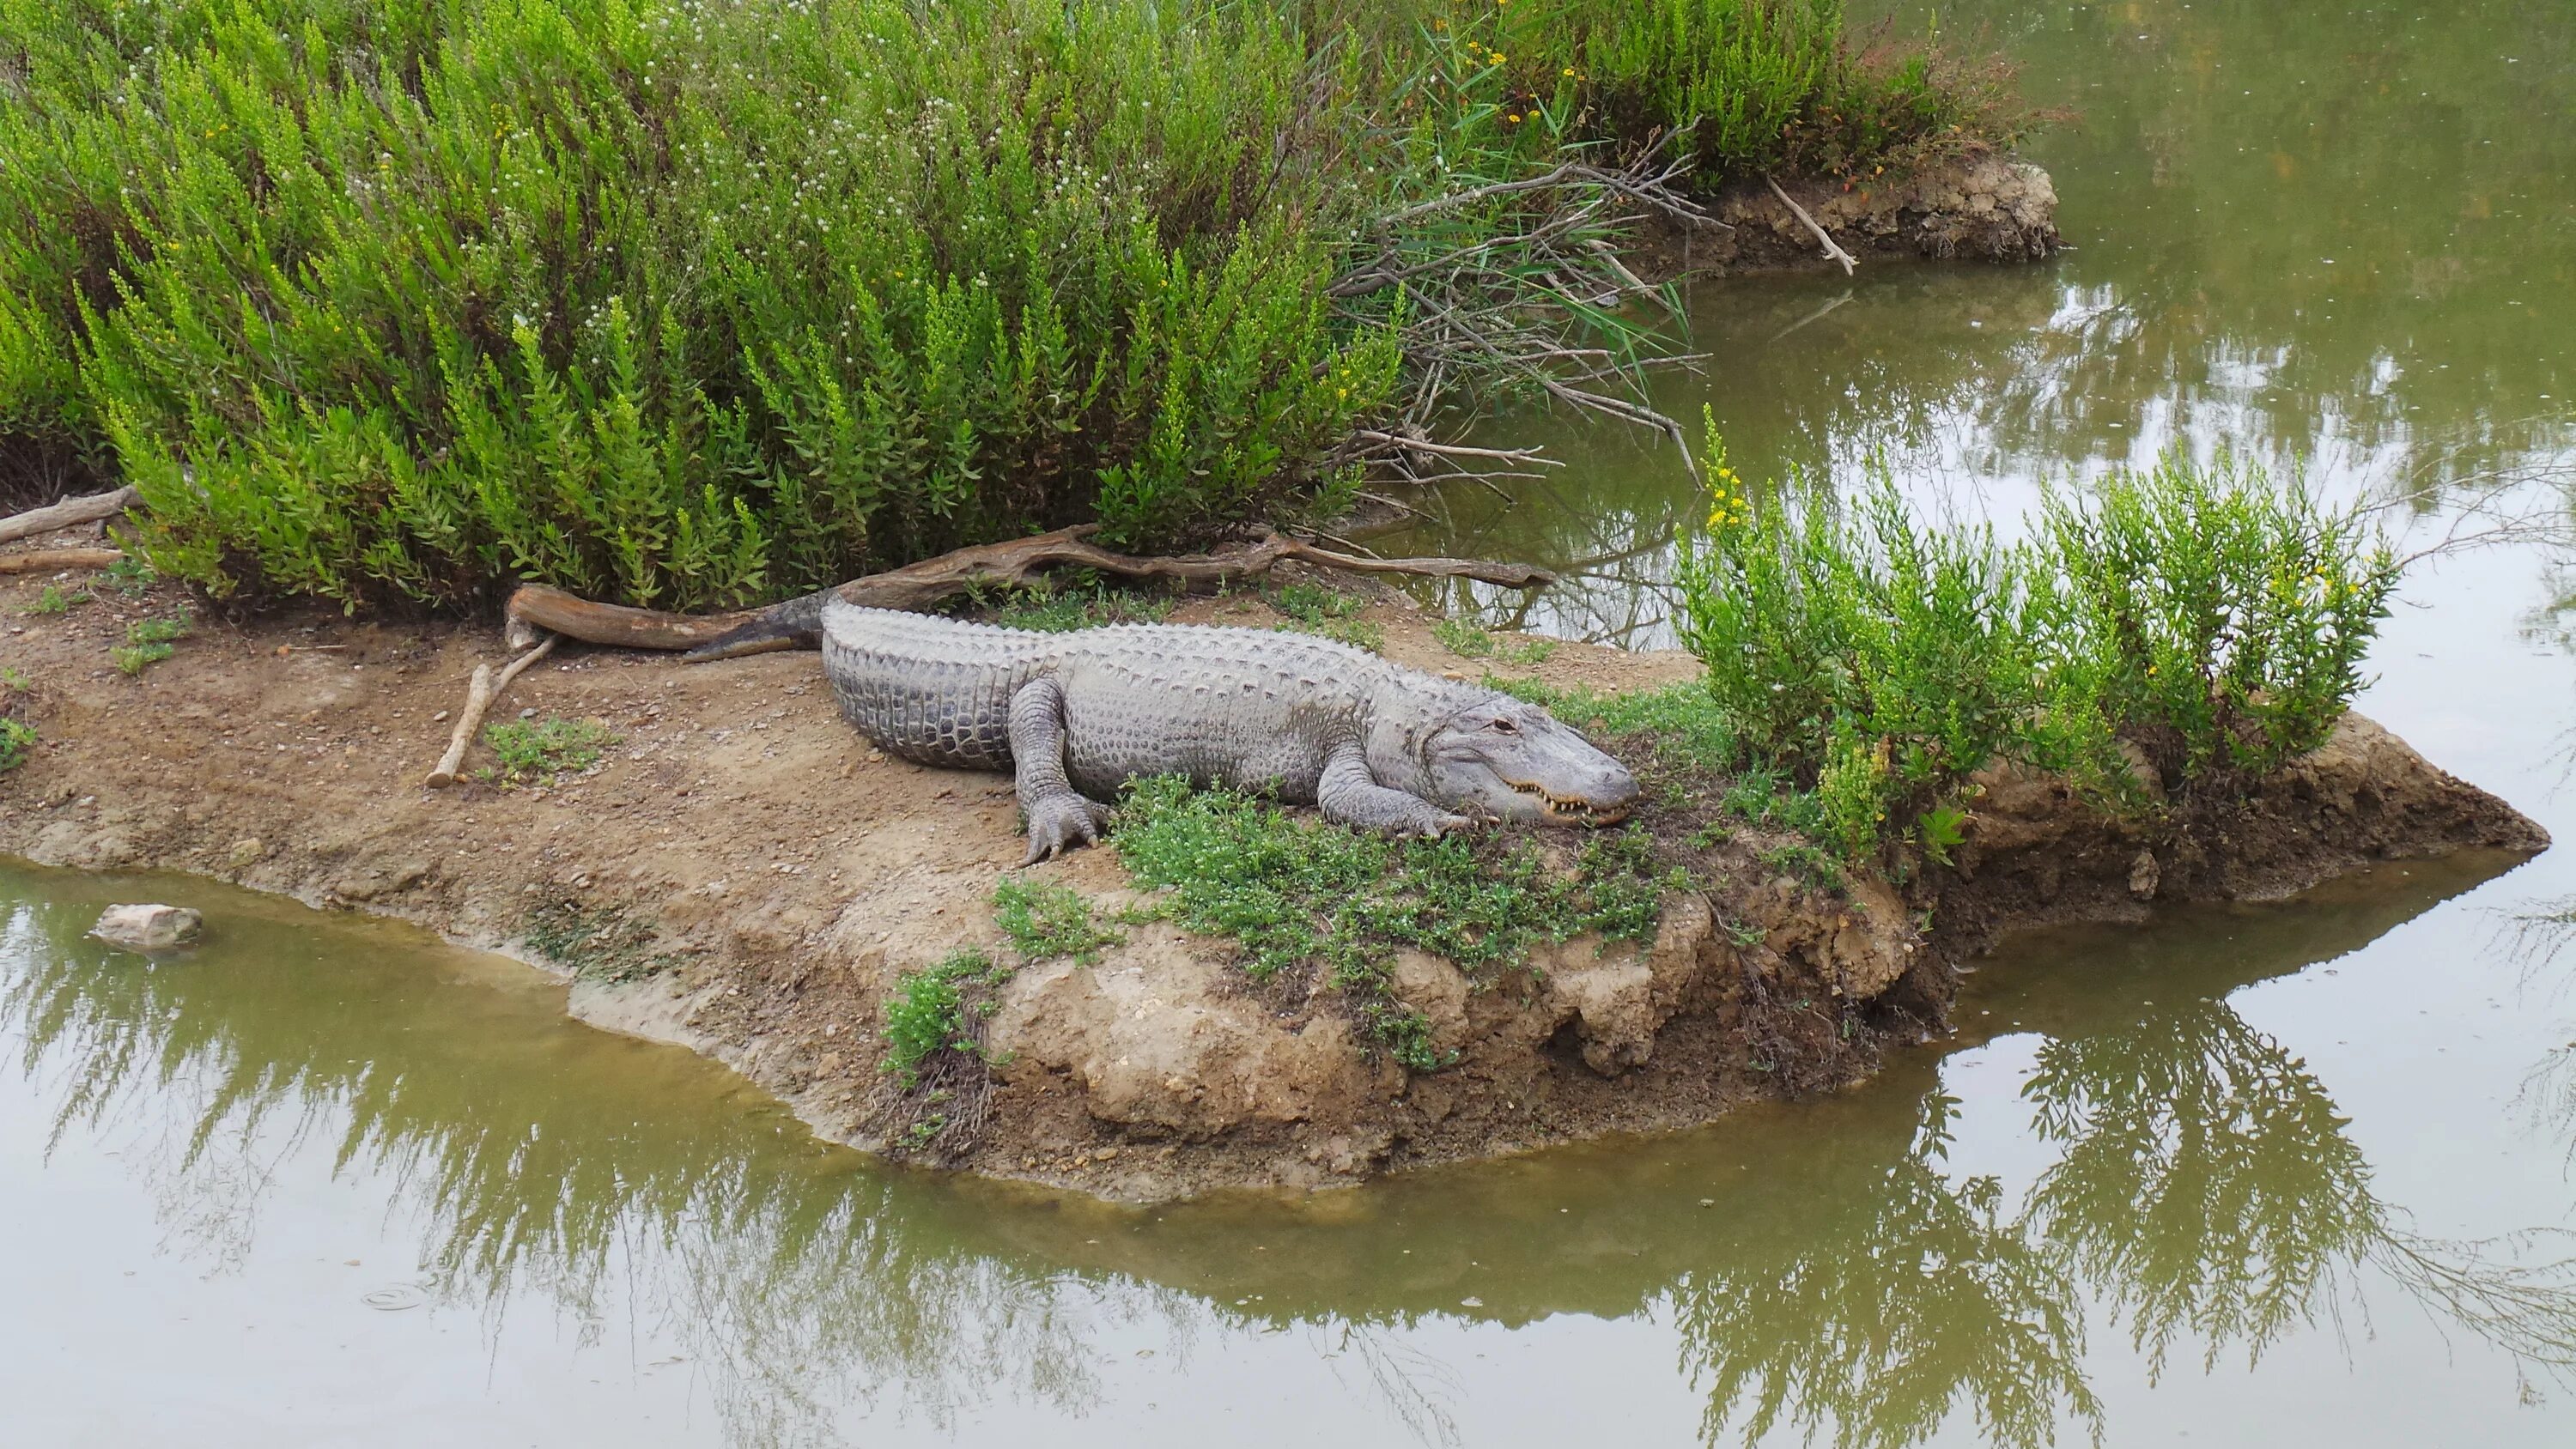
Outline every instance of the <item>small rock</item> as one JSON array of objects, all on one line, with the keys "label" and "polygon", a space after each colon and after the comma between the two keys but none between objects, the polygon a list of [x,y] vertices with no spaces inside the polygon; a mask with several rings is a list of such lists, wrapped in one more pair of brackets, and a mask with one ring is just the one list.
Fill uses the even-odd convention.
[{"label": "small rock", "polygon": [[2142,901],[2152,899],[2157,893],[2160,883],[2160,867],[2154,855],[2149,851],[2141,849],[2135,856],[2128,878],[2128,889],[2133,896]]},{"label": "small rock", "polygon": [[128,904],[111,906],[101,916],[90,934],[110,944],[145,952],[169,950],[196,941],[203,923],[200,911],[160,904]]},{"label": "small rock", "polygon": [[259,859],[265,852],[264,842],[254,837],[245,837],[232,843],[227,854],[227,863],[232,868],[238,870]]},{"label": "small rock", "polygon": [[450,711],[442,709],[433,714],[431,718],[433,722],[445,722],[450,716]]}]

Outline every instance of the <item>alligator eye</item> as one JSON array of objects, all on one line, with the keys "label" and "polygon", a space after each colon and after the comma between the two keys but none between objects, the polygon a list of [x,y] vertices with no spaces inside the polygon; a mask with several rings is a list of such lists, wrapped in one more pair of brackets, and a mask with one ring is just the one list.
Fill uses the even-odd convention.
[{"label": "alligator eye", "polygon": [[1492,721],[1490,728],[1508,734],[1517,732],[1517,726],[1511,719],[1498,717]]}]

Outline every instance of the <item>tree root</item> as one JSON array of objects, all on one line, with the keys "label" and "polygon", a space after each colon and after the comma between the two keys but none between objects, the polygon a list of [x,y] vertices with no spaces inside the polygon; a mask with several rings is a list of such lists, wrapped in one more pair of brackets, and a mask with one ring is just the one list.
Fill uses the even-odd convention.
[{"label": "tree root", "polygon": [[[1252,541],[1200,555],[1139,557],[1113,552],[1086,541],[1097,525],[1083,525],[1016,540],[974,546],[842,584],[831,592],[843,602],[862,607],[922,611],[975,589],[1029,584],[1052,568],[1081,567],[1127,578],[1168,580],[1187,585],[1229,583],[1262,577],[1283,562],[1298,561],[1350,572],[1466,578],[1518,589],[1554,583],[1556,575],[1531,565],[1457,558],[1372,558],[1330,550],[1271,531]],[[589,643],[636,649],[681,650],[703,647],[760,618],[762,611],[696,616],[592,602],[551,586],[531,584],[516,590],[506,608],[512,621]]]}]

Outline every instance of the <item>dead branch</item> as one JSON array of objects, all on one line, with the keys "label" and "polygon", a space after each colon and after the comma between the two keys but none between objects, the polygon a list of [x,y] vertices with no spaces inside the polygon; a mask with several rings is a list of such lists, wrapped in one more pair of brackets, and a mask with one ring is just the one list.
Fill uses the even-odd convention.
[{"label": "dead branch", "polygon": [[1772,178],[1766,177],[1765,181],[1771,191],[1795,216],[1819,242],[1828,258],[1840,263],[1847,276],[1855,271],[1856,259],[1840,246],[1824,228]]},{"label": "dead branch", "polygon": [[1402,436],[1379,431],[1362,429],[1354,432],[1355,437],[1403,450],[1452,457],[1484,458],[1506,463],[1550,467],[1563,466],[1562,462],[1548,457],[1534,449],[1495,449],[1433,442],[1427,439]]},{"label": "dead branch", "polygon": [[0,544],[69,527],[110,518],[131,506],[140,498],[136,489],[128,485],[109,492],[69,499],[0,519]]},{"label": "dead branch", "polygon": [[460,712],[447,749],[423,783],[430,788],[445,788],[455,783],[467,751],[492,703],[517,675],[552,651],[560,635],[549,634],[495,675],[489,663],[478,664],[470,678],[468,699]]},{"label": "dead branch", "polygon": [[[1078,567],[1127,578],[1171,581],[1185,586],[1241,582],[1266,575],[1283,562],[1297,561],[1349,572],[1472,579],[1511,588],[1532,588],[1555,582],[1554,573],[1526,564],[1442,557],[1374,558],[1331,550],[1272,531],[1251,541],[1201,555],[1140,557],[1117,553],[1086,541],[1097,525],[1082,525],[1036,536],[964,549],[844,583],[832,592],[844,602],[863,607],[922,611],[979,588],[1026,586],[1054,568]],[[550,586],[529,584],[515,591],[506,609],[512,619],[584,642],[627,648],[677,650],[707,644],[756,617],[757,611],[715,616],[689,616],[591,602]]]},{"label": "dead branch", "polygon": [[0,574],[40,573],[71,569],[103,568],[119,562],[126,556],[121,550],[110,548],[66,548],[37,550],[14,554],[0,555]]}]

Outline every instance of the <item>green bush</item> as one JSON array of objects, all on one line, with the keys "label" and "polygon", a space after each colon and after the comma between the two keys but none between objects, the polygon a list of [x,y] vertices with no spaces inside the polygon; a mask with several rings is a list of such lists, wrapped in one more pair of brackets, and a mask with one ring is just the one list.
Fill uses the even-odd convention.
[{"label": "green bush", "polygon": [[[783,595],[963,544],[1089,519],[1112,541],[1148,547],[1345,488],[1354,426],[1490,373],[1530,378],[1477,345],[1426,358],[1409,320],[1459,246],[1497,241],[1472,285],[1547,304],[1545,326],[1631,328],[1603,311],[1563,305],[1565,260],[1514,266],[1535,200],[1513,190],[1454,205],[1455,194],[1697,116],[1701,173],[1834,166],[1956,115],[1980,136],[1972,92],[1855,56],[1826,0],[1325,4],[848,0],[685,6],[666,0],[180,0],[141,9],[107,0],[0,0],[0,457],[83,457],[142,490],[134,546],[160,570],[215,590],[470,606],[524,576],[624,602],[690,609]],[[1554,232],[1579,257],[1619,225],[1597,217]],[[1520,329],[1541,312],[1515,303],[1489,313]]]},{"label": "green bush", "polygon": [[2258,470],[2224,459],[2206,468],[2170,455],[2146,471],[2113,474],[2090,496],[2053,492],[2043,508],[2043,538],[2056,650],[2076,662],[2068,693],[2078,686],[2168,781],[2258,777],[2322,744],[2363,684],[2361,665],[2398,580],[2399,566],[2358,511],[2326,509],[2300,488],[2276,486]]},{"label": "green bush", "polygon": [[1955,63],[1930,42],[1917,46],[1853,45],[1842,0],[1517,0],[1501,10],[1506,54],[1518,53],[1514,78],[1531,94],[1579,97],[1611,134],[1632,135],[1692,123],[1690,146],[1704,184],[1770,172],[1864,177],[1962,144],[2010,145],[2033,118],[2013,103],[2006,73],[1991,62],[1980,70]]},{"label": "green bush", "polygon": [[1684,642],[1708,664],[1707,686],[1744,760],[1813,793],[1816,832],[1853,862],[1906,833],[1937,859],[1955,842],[1970,775],[1995,759],[2056,772],[2101,806],[2135,809],[2145,796],[2121,745],[2143,749],[2164,790],[2229,789],[2321,744],[2362,683],[2359,669],[2395,581],[2396,567],[2358,512],[2335,512],[2250,468],[2166,458],[2147,471],[2114,473],[2087,494],[2052,493],[2030,542],[2007,547],[1988,529],[1918,524],[1883,470],[1847,501],[1794,482],[1757,501],[1731,467],[1712,423],[1706,455],[1713,502],[1705,538],[1686,542],[1678,570]]},{"label": "green bush", "polygon": [[354,602],[397,595],[449,603],[525,574],[599,596],[692,607],[800,588],[1035,525],[1097,516],[1115,539],[1147,540],[1232,514],[1318,460],[1389,393],[1396,359],[1382,328],[1334,318],[1324,294],[1335,260],[1306,94],[1307,47],[1289,20],[1267,8],[1033,1],[926,8],[885,0],[690,8],[600,0],[174,3],[137,20],[105,5],[0,2],[0,54],[13,54],[0,146],[0,312],[0,431],[80,431],[111,447],[150,507],[140,543],[163,569],[221,589],[245,584]]}]

